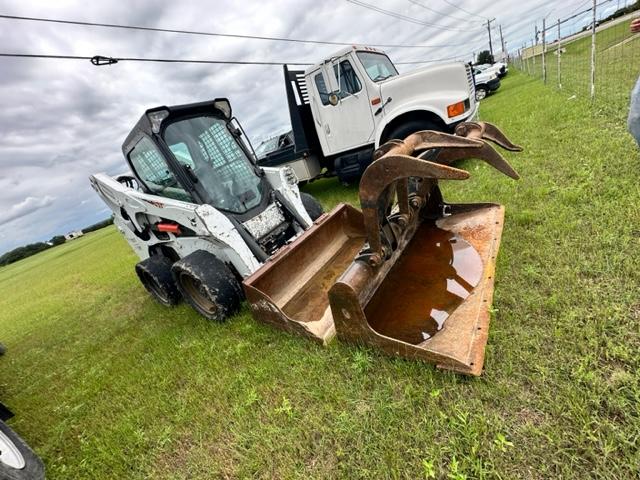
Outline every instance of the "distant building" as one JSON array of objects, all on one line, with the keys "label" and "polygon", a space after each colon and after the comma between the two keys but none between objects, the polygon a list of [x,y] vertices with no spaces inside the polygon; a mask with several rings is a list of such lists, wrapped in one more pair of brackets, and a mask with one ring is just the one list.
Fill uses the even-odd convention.
[{"label": "distant building", "polygon": [[74,231],[69,233],[64,236],[66,241],[69,241],[80,237],[84,235],[83,231],[79,230],[78,231]]}]

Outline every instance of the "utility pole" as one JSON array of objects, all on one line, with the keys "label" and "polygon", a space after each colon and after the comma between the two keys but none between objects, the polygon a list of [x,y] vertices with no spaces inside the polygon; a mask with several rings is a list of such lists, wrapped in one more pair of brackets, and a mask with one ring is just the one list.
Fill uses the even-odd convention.
[{"label": "utility pole", "polygon": [[500,35],[501,45],[503,56],[504,57],[506,57],[506,49],[502,31],[501,25],[499,25],[499,31]]},{"label": "utility pole", "polygon": [[489,43],[490,54],[493,59],[493,51],[491,34],[491,30],[490,26],[491,22],[495,21],[495,18],[491,19],[487,19],[487,27],[488,31]]}]

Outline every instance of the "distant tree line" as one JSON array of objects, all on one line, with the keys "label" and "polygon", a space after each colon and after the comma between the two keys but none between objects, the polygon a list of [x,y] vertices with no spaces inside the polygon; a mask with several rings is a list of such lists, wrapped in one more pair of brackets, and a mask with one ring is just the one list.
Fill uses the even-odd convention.
[{"label": "distant tree line", "polygon": [[[64,235],[56,235],[47,242],[38,242],[19,247],[16,248],[0,256],[0,267],[10,264],[66,242]],[[109,225],[113,224],[113,216],[103,221],[94,224],[81,230],[85,233],[91,232],[105,227]]]},{"label": "distant tree line", "polygon": [[109,217],[108,219],[102,221],[89,226],[90,227],[83,228],[82,231],[84,234],[103,228],[113,224],[113,217]]}]

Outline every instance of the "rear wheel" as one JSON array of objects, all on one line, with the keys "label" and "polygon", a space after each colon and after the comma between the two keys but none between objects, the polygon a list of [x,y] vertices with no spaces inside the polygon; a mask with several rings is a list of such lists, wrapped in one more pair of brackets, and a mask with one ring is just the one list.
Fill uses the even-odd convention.
[{"label": "rear wheel", "polygon": [[476,95],[476,101],[478,101],[482,100],[486,98],[488,94],[488,90],[483,86],[480,86],[476,87],[476,92],[475,97]]},{"label": "rear wheel", "polygon": [[240,283],[228,266],[210,253],[203,250],[198,250],[180,260],[173,265],[172,272],[177,286],[184,299],[199,313],[207,319],[215,321],[223,321],[239,310],[243,295]]},{"label": "rear wheel", "polygon": [[171,272],[172,262],[167,258],[163,256],[152,256],[140,262],[136,266],[136,272],[141,282],[146,289],[156,301],[165,306],[171,306],[175,305],[179,302],[181,297]]},{"label": "rear wheel", "polygon": [[324,209],[320,203],[316,198],[309,194],[304,192],[300,192],[301,200],[305,209],[312,220],[314,221],[318,218],[324,213]]},{"label": "rear wheel", "polygon": [[11,429],[4,422],[0,422],[0,478],[4,480],[37,480],[44,479],[44,467],[42,462],[22,439]]}]

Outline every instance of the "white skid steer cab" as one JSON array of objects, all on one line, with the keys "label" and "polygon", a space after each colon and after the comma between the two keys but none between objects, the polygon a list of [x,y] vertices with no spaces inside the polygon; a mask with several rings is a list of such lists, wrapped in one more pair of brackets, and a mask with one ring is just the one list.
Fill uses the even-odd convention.
[{"label": "white skid steer cab", "polygon": [[477,158],[515,180],[519,175],[490,144],[512,151],[521,151],[493,125],[481,122],[459,122],[453,134],[426,129],[379,146],[362,177],[359,188],[361,210],[342,203],[327,215],[316,200],[298,190],[296,176],[290,168],[257,167],[252,149],[246,144],[226,98],[209,102],[148,110],[124,142],[123,151],[133,175],[113,178],[101,173],[90,178],[93,186],[115,214],[115,223],[142,260],[135,267],[141,282],[160,303],[171,306],[183,298],[207,319],[222,320],[236,311],[245,297],[255,319],[325,344],[336,334],[342,341],[368,344],[390,354],[433,362],[440,367],[471,375],[481,374],[488,329],[496,260],[504,218],[504,206],[491,203],[455,204],[444,202],[439,180],[465,180],[470,174],[451,165],[454,161]]},{"label": "white skid steer cab", "polygon": [[299,192],[295,175],[291,169],[258,167],[251,147],[242,140],[242,129],[233,116],[228,99],[179,106],[154,108],[145,112],[124,142],[122,149],[132,174],[114,177],[99,173],[90,177],[91,185],[114,213],[114,223],[140,258],[136,271],[143,285],[157,301],[167,306],[176,304],[182,297],[199,313],[211,320],[221,320],[238,310],[243,297],[241,282],[281,247],[294,239],[311,226],[313,221],[323,213],[322,206],[310,195]]}]

